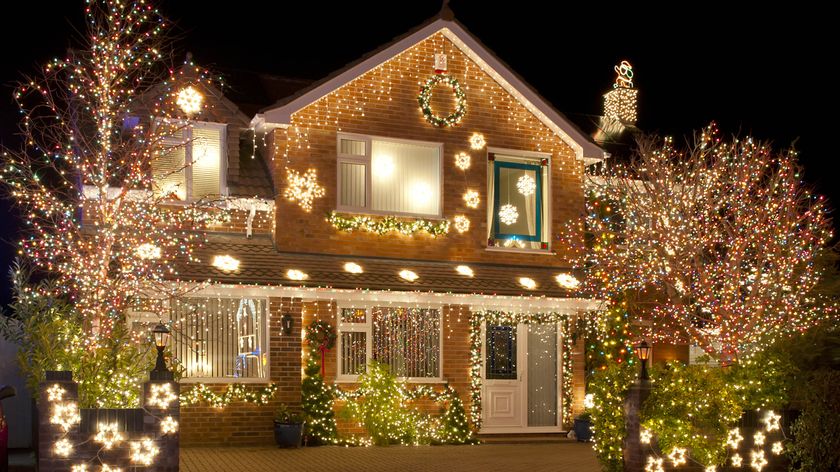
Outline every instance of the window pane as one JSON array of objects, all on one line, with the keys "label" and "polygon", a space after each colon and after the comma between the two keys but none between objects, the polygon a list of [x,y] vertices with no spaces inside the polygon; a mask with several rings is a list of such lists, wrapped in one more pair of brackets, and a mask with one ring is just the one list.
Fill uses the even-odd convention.
[{"label": "window pane", "polygon": [[372,209],[385,212],[406,213],[429,215],[440,215],[440,155],[438,146],[432,145],[373,140],[372,145],[372,190]]},{"label": "window pane", "polygon": [[362,308],[343,308],[341,311],[341,323],[365,323],[366,317],[366,309]]},{"label": "window pane", "polygon": [[193,126],[192,131],[192,140],[191,144],[192,150],[192,197],[198,198],[220,194],[220,174],[222,150],[222,127],[215,127]]},{"label": "window pane", "polygon": [[516,356],[517,350],[516,327],[507,325],[492,325],[488,323],[486,327],[486,337],[487,341],[486,352],[486,363],[485,367],[487,379],[516,379],[517,375]]},{"label": "window pane", "polygon": [[341,366],[340,375],[356,375],[364,373],[366,362],[366,333],[362,332],[343,332],[341,335]]},{"label": "window pane", "polygon": [[265,301],[258,299],[226,299],[184,298],[173,302],[172,311],[173,328],[172,332],[174,360],[184,369],[184,377],[242,378],[267,378],[266,336],[265,329]]},{"label": "window pane", "polygon": [[391,372],[400,377],[419,377],[436,378],[440,376],[439,369],[440,328],[438,311],[434,309],[396,308],[374,308],[373,313],[373,359],[390,366]]},{"label": "window pane", "polygon": [[341,155],[366,156],[366,142],[361,140],[356,140],[341,138],[340,141],[340,147],[339,151]]},{"label": "window pane", "polygon": [[361,164],[340,162],[340,197],[339,204],[343,206],[362,208],[365,207],[366,186],[365,183],[365,165]]}]

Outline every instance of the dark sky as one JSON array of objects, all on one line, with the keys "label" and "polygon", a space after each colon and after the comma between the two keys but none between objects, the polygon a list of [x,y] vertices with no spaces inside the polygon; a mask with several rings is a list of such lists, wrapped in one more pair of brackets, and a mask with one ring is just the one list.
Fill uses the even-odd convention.
[{"label": "dark sky", "polygon": [[[840,185],[834,184],[836,151],[832,146],[838,101],[832,76],[836,25],[830,16],[801,2],[788,2],[780,9],[765,3],[755,9],[706,2],[648,11],[629,1],[612,6],[602,2],[578,2],[571,10],[549,10],[548,5],[564,6],[568,3],[520,0],[513,2],[452,0],[451,6],[460,21],[552,103],[568,115],[599,114],[602,95],[614,81],[613,65],[625,58],[633,63],[640,95],[640,128],[679,136],[716,119],[724,132],[748,132],[784,147],[797,138],[807,180],[834,202],[840,202]],[[222,9],[204,1],[172,0],[160,3],[162,12],[178,25],[180,51],[190,50],[201,65],[266,72],[278,75],[318,79],[424,21],[439,10],[441,1],[337,2],[238,2]],[[63,53],[82,21],[83,1],[5,2],[0,6],[2,57],[0,64],[0,141],[14,144],[15,110],[11,101],[11,82],[55,55]],[[0,237],[13,242],[18,224],[3,201]],[[5,243],[0,251],[0,268],[5,273],[14,249]],[[2,301],[6,299],[5,274]]]}]

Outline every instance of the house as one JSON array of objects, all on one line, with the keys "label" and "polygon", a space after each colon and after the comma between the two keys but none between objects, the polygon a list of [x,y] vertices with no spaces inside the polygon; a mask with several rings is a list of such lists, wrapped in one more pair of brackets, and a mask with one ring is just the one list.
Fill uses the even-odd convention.
[{"label": "house", "polygon": [[573,414],[583,409],[583,344],[572,340],[570,327],[581,314],[598,308],[599,303],[575,295],[576,279],[569,266],[570,252],[558,236],[578,222],[583,206],[583,166],[604,159],[606,153],[492,53],[445,9],[439,16],[333,74],[267,106],[245,123],[242,110],[214,91],[200,90],[218,112],[196,117],[192,133],[204,133],[177,157],[189,163],[197,152],[218,157],[216,167],[203,173],[188,169],[175,184],[184,200],[212,194],[225,195],[231,219],[210,229],[206,243],[178,267],[179,280],[215,283],[172,303],[174,335],[173,357],[183,371],[182,392],[200,383],[217,394],[234,383],[255,395],[271,382],[278,389],[267,406],[238,401],[221,408],[203,404],[181,408],[182,445],[252,445],[272,442],[272,411],[278,402],[300,405],[302,365],[310,349],[302,340],[304,328],[319,319],[337,328],[337,346],[324,354],[325,379],[350,390],[368,361],[380,361],[411,384],[454,387],[482,434],[567,431]]}]

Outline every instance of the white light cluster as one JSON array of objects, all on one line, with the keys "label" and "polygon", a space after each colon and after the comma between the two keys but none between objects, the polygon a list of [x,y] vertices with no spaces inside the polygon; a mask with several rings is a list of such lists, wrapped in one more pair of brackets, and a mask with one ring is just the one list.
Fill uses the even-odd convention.
[{"label": "white light cluster", "polygon": [[511,225],[517,222],[519,215],[518,211],[516,207],[510,204],[506,204],[501,206],[498,215],[501,222],[506,225]]},{"label": "white light cluster", "polygon": [[163,383],[161,384],[155,383],[150,385],[150,394],[147,403],[150,406],[156,407],[164,409],[168,408],[171,403],[178,399],[172,390],[172,387],[170,383]]}]

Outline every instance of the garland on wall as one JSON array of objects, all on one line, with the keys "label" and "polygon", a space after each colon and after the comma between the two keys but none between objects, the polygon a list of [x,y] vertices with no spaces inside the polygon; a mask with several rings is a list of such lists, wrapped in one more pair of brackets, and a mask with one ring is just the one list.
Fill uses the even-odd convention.
[{"label": "garland on wall", "polygon": [[378,218],[360,215],[346,216],[333,211],[328,214],[327,221],[335,228],[342,231],[350,232],[358,230],[384,235],[391,232],[396,232],[410,236],[420,232],[426,232],[434,237],[445,234],[449,231],[450,225],[449,220],[427,220],[423,219],[407,220],[402,220],[392,216]]},{"label": "garland on wall", "polygon": [[573,397],[572,384],[572,360],[571,353],[573,344],[570,319],[570,315],[553,312],[549,313],[519,313],[495,311],[474,312],[470,319],[470,394],[471,398],[470,417],[475,432],[481,429],[481,397],[482,381],[481,376],[482,360],[482,342],[481,329],[484,324],[488,322],[505,325],[528,324],[542,324],[557,323],[560,330],[562,342],[562,375],[561,382],[563,394],[562,396],[563,422],[568,425],[572,420],[571,410]]},{"label": "garland on wall", "polygon": [[236,401],[263,405],[273,398],[277,390],[277,385],[272,383],[264,387],[249,388],[243,384],[230,384],[223,394],[217,394],[204,384],[198,384],[186,392],[181,394],[180,400],[182,406],[193,406],[205,402],[216,408],[223,408]]},{"label": "garland on wall", "polygon": [[[418,101],[421,110],[426,120],[433,125],[439,127],[447,127],[456,125],[461,121],[466,113],[466,94],[458,81],[454,76],[446,74],[437,74],[427,79],[421,88],[418,97]],[[430,103],[434,87],[441,83],[446,85],[450,85],[456,101],[455,110],[450,114],[444,117],[438,115],[433,112]]]}]

